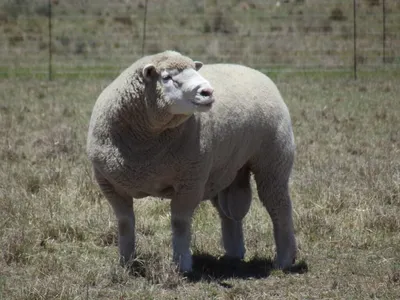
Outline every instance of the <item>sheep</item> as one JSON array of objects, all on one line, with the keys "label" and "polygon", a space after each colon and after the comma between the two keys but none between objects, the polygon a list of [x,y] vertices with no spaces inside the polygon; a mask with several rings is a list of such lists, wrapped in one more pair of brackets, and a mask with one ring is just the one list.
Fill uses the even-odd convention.
[{"label": "sheep", "polygon": [[219,214],[222,235],[221,239],[226,258],[243,259],[245,254],[242,222],[250,207],[252,196],[250,181],[252,173],[256,182],[258,195],[272,220],[276,250],[274,266],[280,269],[290,268],[295,261],[297,251],[288,183],[294,159],[295,147],[289,112],[276,86],[269,77],[258,71],[245,66],[234,64],[204,64],[171,50],[140,58],[124,71],[102,91],[95,103],[90,120],[87,141],[87,154],[92,164],[94,177],[100,189],[110,204],[117,218],[120,265],[130,266],[135,257],[135,219],[132,200],[149,196],[170,199],[173,261],[181,272],[190,272],[192,268],[192,255],[190,249],[192,215],[201,201],[209,199]]}]

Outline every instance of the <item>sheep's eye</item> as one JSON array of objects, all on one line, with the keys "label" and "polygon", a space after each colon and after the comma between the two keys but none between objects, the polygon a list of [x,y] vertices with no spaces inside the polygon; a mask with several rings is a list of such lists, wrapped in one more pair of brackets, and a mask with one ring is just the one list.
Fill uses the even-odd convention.
[{"label": "sheep's eye", "polygon": [[172,79],[173,78],[169,75],[166,75],[162,77],[162,79],[165,83],[166,82]]}]

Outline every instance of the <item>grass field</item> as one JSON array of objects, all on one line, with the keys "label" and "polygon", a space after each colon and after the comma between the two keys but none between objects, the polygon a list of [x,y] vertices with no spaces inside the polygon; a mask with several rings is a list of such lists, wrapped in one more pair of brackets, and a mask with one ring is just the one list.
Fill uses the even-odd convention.
[{"label": "grass field", "polygon": [[224,253],[219,243],[220,231],[218,216],[209,202],[203,203],[195,213],[192,248],[195,254],[195,271],[186,278],[172,270],[168,200],[144,199],[136,202],[139,261],[136,274],[130,274],[118,266],[114,215],[91,178],[90,167],[84,151],[89,116],[96,97],[111,79],[60,79],[54,82],[9,79],[0,82],[0,299],[278,299],[398,299],[400,291],[400,90],[398,74],[376,76],[355,81],[346,77],[336,78],[325,74],[310,77],[279,74],[273,75],[291,111],[297,146],[297,153],[291,185],[296,233],[299,245],[299,262],[295,271],[287,274],[271,269],[271,258],[274,253],[271,222],[258,200],[254,201],[245,222],[246,260],[235,265],[218,258]]},{"label": "grass field", "polygon": [[195,256],[194,272],[186,277],[175,272],[171,265],[171,239],[168,200],[144,199],[135,202],[139,259],[134,274],[118,266],[116,226],[113,213],[91,177],[91,170],[85,151],[87,128],[94,101],[102,90],[119,71],[141,55],[143,26],[144,1],[53,1],[53,37],[52,41],[54,81],[46,81],[48,62],[48,0],[0,0],[0,300],[81,299],[400,299],[400,293],[400,38],[400,1],[387,1],[387,63],[382,66],[382,2],[378,0],[357,0],[357,10],[359,80],[353,82],[350,70],[353,63],[353,32],[352,1],[310,0],[270,1],[260,0],[148,1],[146,54],[173,48],[206,63],[228,61],[253,66],[268,73],[276,82],[291,112],[297,147],[297,153],[291,183],[296,235],[299,246],[298,264],[287,274],[270,268],[274,247],[271,224],[268,214],[256,198],[245,221],[246,260],[236,264],[222,260],[219,218],[209,202],[202,203],[194,216],[192,246]]},{"label": "grass field", "polygon": [[[353,64],[353,1],[345,0],[223,0],[173,0],[153,1],[149,0],[147,12],[145,53],[154,53],[169,49],[175,49],[200,60],[210,62],[233,61],[259,68],[327,68],[340,69],[351,68]],[[78,0],[61,1],[52,0],[52,59],[54,71],[64,73],[79,73],[92,71],[94,67],[115,71],[126,66],[127,61],[135,60],[142,55],[143,38],[144,0],[116,0],[112,2],[103,0],[90,1]],[[36,72],[46,72],[48,67],[49,46],[48,19],[48,0],[0,0],[0,77],[8,77],[27,69]],[[380,65],[383,59],[382,0],[357,0],[357,59],[360,69]],[[387,64],[400,65],[400,1],[386,1],[386,24],[385,59]]]}]

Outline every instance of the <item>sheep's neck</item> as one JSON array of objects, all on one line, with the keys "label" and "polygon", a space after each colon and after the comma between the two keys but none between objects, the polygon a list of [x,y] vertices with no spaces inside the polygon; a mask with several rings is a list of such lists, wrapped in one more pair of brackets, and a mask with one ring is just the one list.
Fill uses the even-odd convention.
[{"label": "sheep's neck", "polygon": [[[191,115],[173,115],[169,112],[167,107],[150,107],[153,105],[158,105],[151,101],[146,100],[162,97],[162,93],[157,87],[155,82],[154,84],[145,89],[143,84],[137,85],[132,85],[126,89],[125,88],[120,100],[122,102],[114,107],[118,107],[118,111],[116,115],[116,120],[118,124],[116,128],[123,128],[124,133],[130,140],[134,140],[148,146],[156,144],[165,139],[171,139],[172,136],[176,137],[180,135],[183,130],[184,123]],[[144,99],[135,99],[133,95],[144,95]],[[140,77],[137,77],[130,81],[141,82]]]},{"label": "sheep's neck", "polygon": [[184,123],[191,115],[173,115],[168,112],[161,110],[156,110],[150,113],[144,114],[139,112],[147,111],[148,108],[138,106],[143,104],[140,102],[135,105],[125,106],[120,112],[120,117],[117,118],[124,124],[118,124],[124,128],[124,132],[128,134],[129,138],[141,143],[145,142],[149,146],[155,142],[165,139],[170,139],[173,137],[177,137],[183,132]]}]

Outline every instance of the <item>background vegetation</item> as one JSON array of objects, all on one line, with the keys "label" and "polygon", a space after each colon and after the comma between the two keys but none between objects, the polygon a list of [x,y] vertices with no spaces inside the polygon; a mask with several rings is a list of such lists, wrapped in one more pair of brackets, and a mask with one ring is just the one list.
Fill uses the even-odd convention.
[{"label": "background vegetation", "polygon": [[[141,55],[141,16],[144,2],[114,2],[103,6],[101,1],[61,1],[54,5],[58,18],[54,18],[56,80],[49,82],[33,73],[46,70],[46,1],[2,1],[0,28],[6,33],[0,60],[4,70],[0,85],[0,299],[313,299],[398,299],[400,292],[400,134],[399,68],[396,64],[398,46],[393,48],[393,61],[371,73],[364,73],[355,82],[343,67],[340,72],[327,72],[330,56],[332,66],[348,65],[346,60],[327,54],[319,61],[316,55],[295,56],[301,45],[308,45],[320,54],[327,41],[337,39],[331,50],[344,49],[349,40],[336,34],[352,19],[348,1],[282,1],[279,11],[275,1],[223,2],[230,5],[227,9],[209,2],[204,6],[191,1],[162,1],[157,8],[149,2],[149,23],[147,51],[151,52],[175,47],[207,62],[214,61],[247,62],[265,71],[277,84],[291,112],[297,147],[297,153],[291,184],[296,232],[299,245],[299,262],[292,272],[287,274],[271,269],[271,258],[274,253],[271,222],[255,195],[250,212],[245,220],[246,261],[234,264],[219,258],[223,253],[219,243],[220,229],[217,214],[209,203],[203,203],[196,212],[193,227],[194,272],[187,277],[177,274],[171,266],[171,248],[168,201],[148,198],[135,201],[139,258],[135,273],[129,273],[118,266],[115,219],[113,213],[91,177],[90,166],[85,153],[87,125],[95,99],[120,70]],[[378,17],[375,13],[382,1],[359,1],[360,8],[372,13],[363,17],[371,32],[379,32]],[[303,31],[307,23],[312,29],[316,20],[325,20],[333,30],[317,33]],[[241,43],[247,27],[270,38],[266,39],[251,35],[242,48],[231,48],[228,44]],[[305,61],[313,62],[313,71],[284,72],[290,68],[305,67]],[[303,10],[303,22],[294,23],[291,11]],[[387,1],[393,18],[400,12],[396,1]],[[365,44],[371,46],[376,41],[366,31]],[[203,30],[201,35],[191,37],[191,27]],[[220,10],[220,22],[209,10]],[[158,23],[154,22],[152,10],[158,11]],[[133,28],[137,28],[138,39],[131,38]],[[176,22],[186,18],[188,23],[176,26]],[[273,30],[272,25],[281,22],[281,29]],[[180,39],[173,34],[187,31]],[[291,25],[294,35],[285,35]],[[269,64],[286,64],[269,69]],[[178,6],[183,10],[172,17]],[[257,42],[264,51],[256,52]],[[189,12],[199,17],[192,21]],[[392,28],[400,24],[390,20]],[[36,31],[37,39],[29,39]],[[336,8],[343,12],[331,13]]]},{"label": "background vegetation", "polygon": [[[222,61],[233,61],[263,69],[316,69],[323,68],[351,70],[353,63],[353,0],[250,0],[246,1],[230,0],[179,1],[175,0],[158,1],[148,1],[146,27],[145,53],[153,53],[168,49],[175,49],[201,60],[209,62]],[[52,0],[52,35],[51,44],[54,69],[61,75],[83,73],[115,73],[142,55],[145,6],[145,0],[92,1],[82,0],[61,1]],[[49,9],[47,0],[2,0],[0,16],[0,41],[2,54],[0,58],[1,72],[7,75],[46,72],[49,54],[48,19]],[[357,0],[357,60],[362,68],[381,66],[383,58],[383,29],[382,0]],[[400,62],[400,1],[386,0],[386,37],[385,46],[386,67],[398,66]]]}]

